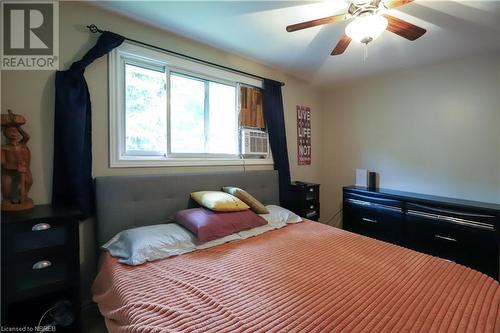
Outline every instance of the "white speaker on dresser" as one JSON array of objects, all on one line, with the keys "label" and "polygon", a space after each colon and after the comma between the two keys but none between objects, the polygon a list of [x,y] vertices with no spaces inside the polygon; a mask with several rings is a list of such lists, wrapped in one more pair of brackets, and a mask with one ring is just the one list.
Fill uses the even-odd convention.
[{"label": "white speaker on dresser", "polygon": [[361,187],[368,187],[368,175],[369,173],[367,169],[356,169],[356,178],[355,185]]}]

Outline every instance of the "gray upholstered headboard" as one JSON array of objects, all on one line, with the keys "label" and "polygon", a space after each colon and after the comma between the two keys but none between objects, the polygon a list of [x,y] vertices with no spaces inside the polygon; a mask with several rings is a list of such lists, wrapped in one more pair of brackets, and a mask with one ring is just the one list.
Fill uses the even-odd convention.
[{"label": "gray upholstered headboard", "polygon": [[205,190],[219,190],[223,186],[236,186],[246,190],[265,204],[279,204],[278,173],[273,171],[232,172],[193,174],[173,174],[134,176],[111,176],[99,177],[95,178],[96,194],[97,222],[97,234],[98,246],[103,244],[120,231],[135,227],[149,225],[163,222],[176,211],[187,208],[190,199],[189,194],[194,191]]}]

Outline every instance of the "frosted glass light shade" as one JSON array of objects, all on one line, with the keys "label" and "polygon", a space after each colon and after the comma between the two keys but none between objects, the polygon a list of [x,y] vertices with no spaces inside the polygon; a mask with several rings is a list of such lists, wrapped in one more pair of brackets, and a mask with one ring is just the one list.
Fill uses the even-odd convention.
[{"label": "frosted glass light shade", "polygon": [[345,30],[346,35],[353,40],[358,42],[367,44],[372,41],[379,37],[382,32],[387,28],[388,22],[386,18],[382,16],[378,15],[368,15],[364,16],[360,16],[356,18],[350,23],[348,25]]}]

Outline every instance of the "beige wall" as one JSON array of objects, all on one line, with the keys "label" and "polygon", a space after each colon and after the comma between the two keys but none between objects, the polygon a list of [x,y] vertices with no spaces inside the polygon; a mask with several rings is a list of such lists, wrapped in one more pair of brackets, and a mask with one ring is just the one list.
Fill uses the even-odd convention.
[{"label": "beige wall", "polygon": [[[281,72],[254,62],[140,23],[82,2],[60,2],[60,54],[61,68],[66,69],[74,61],[79,59],[95,42],[98,36],[90,34],[84,26],[93,23],[104,29],[120,33],[131,38],[259,75],[284,82],[283,95],[285,111],[285,119],[292,178],[309,181],[320,181],[321,166],[321,130],[322,116],[319,93],[311,88],[307,83],[289,76]],[[54,99],[54,81],[55,73],[50,71],[2,71],[1,76],[1,107],[2,113],[10,109],[27,117],[28,123],[25,128],[31,136],[29,146],[32,152],[32,168],[34,183],[30,194],[36,204],[49,203],[51,199],[53,143]],[[242,167],[187,167],[143,168],[109,168],[108,148],[108,61],[106,55],[88,67],[85,74],[90,92],[93,111],[92,123],[93,129],[92,139],[93,145],[93,176],[181,172],[207,172],[215,170],[242,170]],[[313,111],[312,126],[313,158],[311,166],[298,166],[296,156],[296,119],[295,108],[296,104],[311,106]],[[84,298],[88,298],[88,288],[93,278],[94,256],[93,221],[87,221],[81,225],[81,236],[82,251],[81,255]],[[273,166],[247,166],[247,170],[268,168]]]},{"label": "beige wall", "polygon": [[323,196],[329,198],[329,204],[323,207],[323,216],[330,216],[341,207],[341,186],[354,184],[355,168],[366,168],[380,173],[380,187],[423,193],[500,203],[500,107],[499,96],[500,56],[496,53],[396,72],[358,81],[326,90],[323,95],[324,124],[323,131]]}]

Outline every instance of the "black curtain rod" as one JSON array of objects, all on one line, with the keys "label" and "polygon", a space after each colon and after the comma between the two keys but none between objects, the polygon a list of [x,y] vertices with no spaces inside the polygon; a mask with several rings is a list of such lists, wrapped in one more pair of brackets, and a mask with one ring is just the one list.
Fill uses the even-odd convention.
[{"label": "black curtain rod", "polygon": [[[210,65],[218,68],[223,69],[241,74],[263,80],[266,78],[260,76],[239,70],[229,67],[221,65],[184,54],[163,48],[143,42],[126,37],[124,37],[126,40],[145,46],[157,49],[185,58],[198,62]],[[99,29],[95,24],[91,24],[86,27],[93,33],[101,33],[105,31]],[[281,86],[285,86],[285,82],[280,82]]]}]

